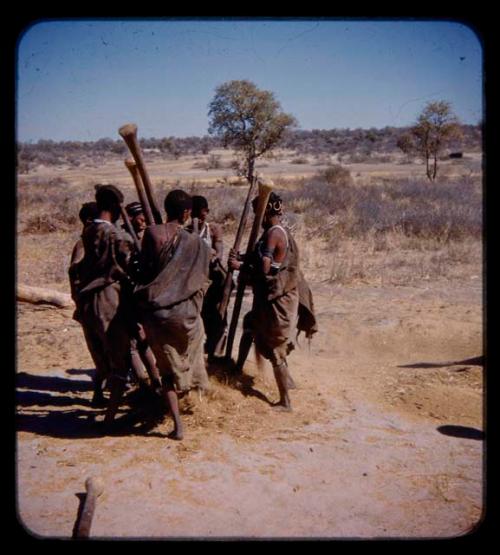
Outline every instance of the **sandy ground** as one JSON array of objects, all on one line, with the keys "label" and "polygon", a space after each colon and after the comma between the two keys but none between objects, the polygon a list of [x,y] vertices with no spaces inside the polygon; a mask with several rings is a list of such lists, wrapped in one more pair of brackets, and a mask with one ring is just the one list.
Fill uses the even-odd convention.
[{"label": "sandy ground", "polygon": [[166,438],[172,427],[170,418],[151,420],[145,408],[132,403],[133,390],[125,400],[119,418],[123,426],[113,436],[100,436],[92,425],[104,412],[90,407],[92,365],[78,324],[71,319],[72,310],[22,304],[18,304],[17,401],[17,489],[19,518],[31,535],[70,538],[87,476],[100,475],[106,486],[98,501],[91,532],[92,538],[374,538],[444,538],[465,534],[479,522],[483,508],[483,429],[483,367],[463,360],[482,355],[482,282],[478,278],[453,282],[424,282],[417,287],[334,286],[312,283],[320,330],[309,347],[303,343],[289,357],[290,368],[298,387],[292,394],[293,413],[278,413],[271,405],[278,397],[270,366],[259,367],[251,354],[242,380],[228,379],[221,367],[210,366],[211,391],[201,398],[194,394],[181,402],[187,437],[180,443]]},{"label": "sandy ground", "polygon": [[[201,398],[194,394],[180,402],[187,435],[182,443],[167,439],[173,425],[155,399],[138,405],[133,388],[123,402],[117,433],[103,437],[93,424],[103,419],[103,411],[90,407],[92,366],[79,324],[72,319],[72,310],[19,303],[17,318],[17,507],[19,519],[29,534],[45,537],[70,538],[83,497],[85,479],[92,475],[103,477],[105,489],[98,501],[91,532],[93,538],[446,538],[465,534],[480,521],[484,503],[483,367],[467,359],[483,354],[482,281],[476,272],[460,272],[461,279],[419,282],[410,286],[360,284],[345,286],[311,283],[320,328],[310,347],[302,341],[288,361],[298,388],[291,392],[293,413],[279,413],[271,406],[279,397],[269,364],[259,367],[251,353],[242,379],[230,378],[221,365],[209,366],[211,390]],[[20,179],[31,183],[59,177],[75,188],[90,187],[96,181],[113,181],[132,195],[134,186],[121,160],[98,166],[39,168]],[[194,169],[195,157],[184,157],[176,161],[146,161],[152,182],[224,182],[225,171]],[[423,176],[420,164],[347,164],[356,182],[393,176]],[[263,161],[259,171],[276,180],[312,175],[323,168],[314,164],[292,164],[286,158],[278,162]],[[480,172],[480,154],[472,153],[463,161],[442,163],[443,172],[462,176]],[[19,268],[35,272],[36,283],[43,260],[28,258]],[[65,284],[42,284],[68,292]],[[232,155],[221,152],[226,163]]]}]

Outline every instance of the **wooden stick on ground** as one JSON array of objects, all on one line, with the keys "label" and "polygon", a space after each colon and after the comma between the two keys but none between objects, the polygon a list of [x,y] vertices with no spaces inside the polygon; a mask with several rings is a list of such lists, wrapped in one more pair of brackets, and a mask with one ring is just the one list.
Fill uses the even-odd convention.
[{"label": "wooden stick on ground", "polygon": [[39,287],[35,287],[19,284],[17,286],[16,297],[18,301],[27,302],[34,304],[44,303],[63,308],[74,306],[73,300],[69,294],[64,293]]},{"label": "wooden stick on ground", "polygon": [[85,480],[86,495],[82,512],[75,528],[74,539],[88,539],[90,532],[93,517],[96,505],[97,498],[103,493],[104,487],[102,479],[98,477],[90,477]]}]

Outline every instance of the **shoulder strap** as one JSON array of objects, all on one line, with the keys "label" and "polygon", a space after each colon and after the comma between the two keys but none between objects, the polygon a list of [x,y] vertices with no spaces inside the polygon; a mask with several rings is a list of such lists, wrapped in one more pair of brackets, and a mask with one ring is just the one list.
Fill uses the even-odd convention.
[{"label": "shoulder strap", "polygon": [[286,243],[286,247],[288,250],[289,241],[288,237],[288,233],[286,231],[281,225],[277,224],[268,229],[268,232],[276,228],[279,228],[283,233],[285,237]]}]

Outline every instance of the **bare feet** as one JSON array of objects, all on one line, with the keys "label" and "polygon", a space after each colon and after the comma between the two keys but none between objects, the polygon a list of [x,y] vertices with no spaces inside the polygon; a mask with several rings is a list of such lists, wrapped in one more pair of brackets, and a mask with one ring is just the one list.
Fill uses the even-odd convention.
[{"label": "bare feet", "polygon": [[277,402],[279,403],[274,404],[272,408],[276,411],[283,412],[292,412],[292,408],[290,404],[288,402],[288,404],[281,402]]},{"label": "bare feet", "polygon": [[183,440],[184,436],[183,431],[182,429],[178,430],[180,429],[175,430],[175,428],[169,435],[168,433],[168,438],[176,440]]}]

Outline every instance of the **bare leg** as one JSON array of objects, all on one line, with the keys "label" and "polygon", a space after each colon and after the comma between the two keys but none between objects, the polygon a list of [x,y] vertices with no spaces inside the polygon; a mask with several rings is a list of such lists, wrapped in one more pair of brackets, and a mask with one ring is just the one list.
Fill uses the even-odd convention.
[{"label": "bare leg", "polygon": [[296,389],[297,387],[291,375],[286,362],[285,362],[287,378],[287,387],[289,390],[292,389]]},{"label": "bare leg", "polygon": [[289,376],[286,365],[286,361],[278,365],[273,365],[273,369],[279,392],[280,396],[280,399],[277,405],[277,408],[288,411],[292,411],[290,400],[288,393],[288,378]]},{"label": "bare leg", "polygon": [[109,401],[104,420],[104,424],[106,428],[109,428],[113,421],[119,408],[120,402],[126,387],[126,379],[123,378],[115,374],[116,375],[112,375],[110,388],[111,388]]},{"label": "bare leg", "polygon": [[177,394],[174,388],[173,380],[171,376],[167,376],[162,378],[163,393],[165,400],[169,406],[174,424],[174,429],[170,437],[177,440],[182,440],[184,436],[183,426],[181,421]]},{"label": "bare leg", "polygon": [[145,368],[151,385],[155,389],[161,387],[161,380],[155,357],[152,350],[147,342],[147,338],[144,327],[143,325],[138,323],[137,326],[136,335],[132,341],[132,345],[135,346],[141,366]]},{"label": "bare leg", "polygon": [[144,387],[144,386],[148,385],[148,375],[144,366],[140,355],[137,350],[131,350],[131,366],[135,376],[138,379],[140,386]]},{"label": "bare leg", "polygon": [[100,373],[96,372],[93,382],[94,387],[93,396],[91,401],[91,405],[95,407],[101,407],[106,405],[107,401],[103,393],[102,386],[104,379]]},{"label": "bare leg", "polygon": [[144,349],[140,348],[140,356],[149,376],[151,384],[155,387],[159,385],[161,382],[160,374],[158,369],[154,355],[150,347],[148,346]]},{"label": "bare leg", "polygon": [[102,345],[99,337],[87,326],[82,324],[82,327],[87,347],[95,365],[95,372],[92,379],[93,383],[93,397],[91,401],[92,406],[101,407],[106,405],[107,401],[103,394],[103,390],[102,386],[106,376],[109,375],[109,368],[107,364],[106,358],[102,350]]},{"label": "bare leg", "polygon": [[248,356],[251,346],[253,342],[253,337],[252,332],[244,331],[241,337],[239,348],[237,361],[234,370],[235,373],[242,373],[244,364]]}]

